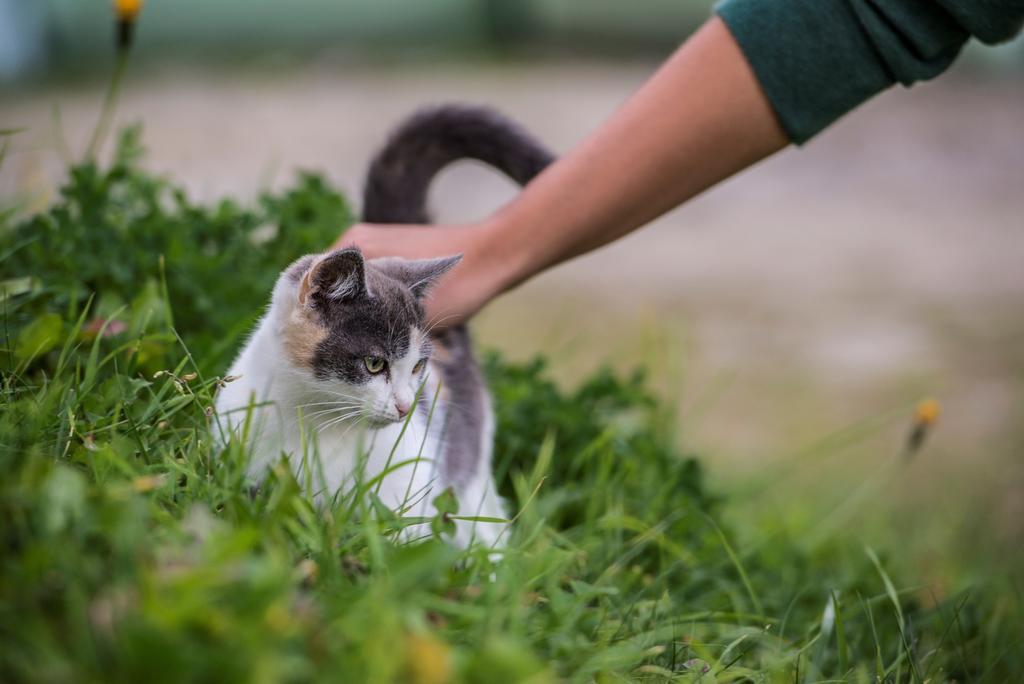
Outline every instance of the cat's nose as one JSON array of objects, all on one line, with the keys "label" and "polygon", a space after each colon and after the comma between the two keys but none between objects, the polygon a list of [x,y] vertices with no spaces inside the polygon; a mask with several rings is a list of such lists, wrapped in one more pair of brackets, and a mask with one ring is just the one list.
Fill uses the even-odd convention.
[{"label": "cat's nose", "polygon": [[400,419],[405,417],[408,413],[410,408],[409,404],[405,404],[396,402],[395,407]]}]

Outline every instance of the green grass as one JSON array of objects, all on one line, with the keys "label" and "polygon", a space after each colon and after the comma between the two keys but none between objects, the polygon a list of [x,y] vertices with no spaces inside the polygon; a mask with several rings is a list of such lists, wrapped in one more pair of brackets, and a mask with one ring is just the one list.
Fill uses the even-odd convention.
[{"label": "green grass", "polygon": [[127,133],[110,168],[77,166],[52,209],[20,221],[2,213],[0,260],[2,409],[0,424],[0,681],[350,681],[354,682],[745,681],[1016,681],[1024,674],[1024,607],[1019,588],[981,578],[934,595],[894,557],[901,549],[881,536],[867,548],[835,534],[806,537],[779,520],[756,514],[726,491],[709,491],[698,457],[680,452],[673,410],[648,389],[643,377],[600,372],[568,391],[551,381],[543,360],[514,365],[490,354],[486,363],[498,417],[495,470],[517,520],[499,561],[480,549],[457,551],[439,539],[407,545],[396,539],[402,521],[375,511],[371,497],[352,495],[319,510],[285,467],[276,468],[255,494],[243,479],[248,454],[236,443],[221,451],[210,440],[210,408],[221,374],[263,305],[279,269],[295,257],[326,245],[351,218],[344,199],[315,175],[304,175],[293,189],[243,208],[228,200],[212,207],[196,207],[175,187],[140,170],[137,133]]}]

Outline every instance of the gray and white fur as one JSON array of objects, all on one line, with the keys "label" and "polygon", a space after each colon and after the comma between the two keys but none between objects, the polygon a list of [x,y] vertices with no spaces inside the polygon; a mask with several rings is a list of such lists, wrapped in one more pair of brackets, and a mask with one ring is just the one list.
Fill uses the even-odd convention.
[{"label": "gray and white fur", "polygon": [[[432,515],[432,499],[449,487],[455,492],[463,516],[502,518],[506,515],[494,486],[491,463],[494,421],[489,396],[465,326],[432,333],[425,321],[423,303],[435,282],[458,263],[460,256],[411,261],[395,257],[365,259],[358,249],[350,248],[299,258],[282,273],[274,288],[268,309],[228,373],[238,378],[223,387],[215,404],[223,435],[245,440],[253,453],[248,474],[257,481],[283,454],[300,479],[312,478],[318,498],[329,497],[384,473],[376,494],[388,505],[409,516]],[[397,129],[370,165],[365,187],[363,221],[378,223],[427,223],[426,194],[433,177],[447,164],[465,158],[481,159],[524,185],[550,163],[552,156],[518,127],[493,111],[481,108],[446,106],[419,112]],[[474,539],[493,547],[504,524],[458,521],[455,542],[464,546]],[[409,538],[427,534],[424,529],[408,528]]]}]

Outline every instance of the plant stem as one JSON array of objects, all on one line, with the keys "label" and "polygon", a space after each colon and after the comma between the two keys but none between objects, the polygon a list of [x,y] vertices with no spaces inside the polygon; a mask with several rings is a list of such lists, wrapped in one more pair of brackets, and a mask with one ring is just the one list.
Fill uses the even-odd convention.
[{"label": "plant stem", "polygon": [[119,49],[117,55],[114,70],[103,103],[100,115],[86,151],[85,157],[86,161],[94,161],[98,150],[107,136],[113,118],[122,79],[128,60],[128,49]]}]

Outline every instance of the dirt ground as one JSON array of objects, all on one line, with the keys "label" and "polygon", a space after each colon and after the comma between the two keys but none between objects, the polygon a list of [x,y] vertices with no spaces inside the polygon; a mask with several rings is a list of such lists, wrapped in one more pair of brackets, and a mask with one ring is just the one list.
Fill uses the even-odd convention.
[{"label": "dirt ground", "polygon": [[[790,150],[720,186],[627,239],[539,278],[484,311],[476,327],[481,341],[521,357],[546,352],[567,381],[604,362],[625,368],[647,363],[660,387],[680,398],[682,440],[705,454],[718,472],[745,477],[857,422],[880,417],[880,426],[855,454],[862,474],[897,453],[915,400],[938,396],[945,410],[928,450],[898,486],[925,501],[953,488],[970,492],[971,505],[1009,521],[1024,519],[1024,214],[1024,81],[980,81],[962,70],[934,83],[889,93],[862,108],[804,148]],[[365,162],[390,126],[421,104],[449,101],[488,103],[514,116],[559,152],[568,150],[636,88],[650,71],[649,65],[547,63],[494,66],[427,65],[397,70],[321,66],[257,73],[177,71],[130,75],[118,120],[144,122],[150,165],[184,183],[197,197],[252,196],[261,188],[287,185],[295,168],[318,169],[356,196]],[[101,89],[101,84],[36,90],[0,100],[0,124],[29,127],[0,173],[0,192],[44,204],[59,176],[61,163],[53,151],[52,106],[59,105],[66,138],[81,150],[96,116]],[[511,197],[515,188],[497,176],[467,163],[444,173],[431,198],[440,220],[477,217]],[[1021,523],[1006,523],[1016,535]]]}]

